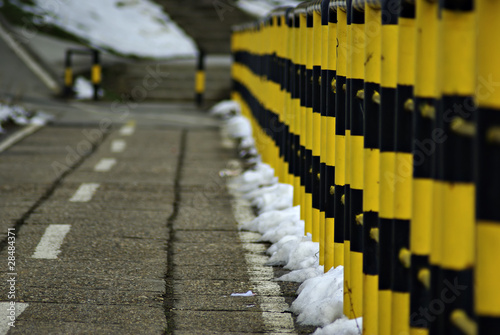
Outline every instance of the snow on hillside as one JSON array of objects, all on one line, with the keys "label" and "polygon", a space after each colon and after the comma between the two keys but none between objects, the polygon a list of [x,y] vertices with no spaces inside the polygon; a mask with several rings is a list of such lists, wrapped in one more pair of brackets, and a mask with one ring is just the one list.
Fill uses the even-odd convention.
[{"label": "snow on hillside", "polygon": [[237,5],[239,8],[249,13],[258,17],[263,17],[267,15],[270,11],[277,7],[282,6],[295,6],[304,1],[290,0],[238,0]]},{"label": "snow on hillside", "polygon": [[142,57],[161,58],[191,56],[196,55],[196,46],[192,39],[183,32],[169,17],[160,6],[149,0],[92,0],[78,1],[56,0],[49,1],[45,0],[31,0],[37,5],[28,5],[18,0],[9,0],[24,11],[34,14],[34,23],[39,25],[50,24],[61,28],[88,41],[92,46],[110,49],[124,55],[132,55]]}]

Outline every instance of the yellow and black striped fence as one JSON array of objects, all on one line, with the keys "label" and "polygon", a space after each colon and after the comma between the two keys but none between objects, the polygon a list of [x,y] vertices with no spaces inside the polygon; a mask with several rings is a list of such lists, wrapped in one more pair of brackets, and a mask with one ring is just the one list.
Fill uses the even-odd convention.
[{"label": "yellow and black striped fence", "polygon": [[73,75],[72,56],[75,54],[91,55],[92,59],[91,66],[91,80],[93,87],[93,100],[99,100],[99,91],[102,79],[102,69],[100,61],[100,51],[96,49],[66,49],[65,60],[64,85],[63,96],[70,97],[74,95],[73,86],[74,82]]},{"label": "yellow and black striped fence", "polygon": [[305,229],[320,246],[320,262],[327,269],[344,265],[344,313],[350,318],[363,317],[363,334],[500,334],[500,214],[500,0],[347,0],[306,1],[294,8],[277,8],[267,18],[233,28],[232,49],[234,57],[232,98],[240,102],[244,113],[253,122],[256,142],[265,162],[273,166],[281,182],[294,185],[294,203],[300,206]]}]

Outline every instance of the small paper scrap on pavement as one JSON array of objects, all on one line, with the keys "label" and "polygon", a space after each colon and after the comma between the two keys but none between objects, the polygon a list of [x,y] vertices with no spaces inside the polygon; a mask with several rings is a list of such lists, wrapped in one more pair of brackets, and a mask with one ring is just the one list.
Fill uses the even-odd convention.
[{"label": "small paper scrap on pavement", "polygon": [[232,293],[231,296],[235,296],[244,297],[257,295],[250,290],[248,292],[244,293]]}]

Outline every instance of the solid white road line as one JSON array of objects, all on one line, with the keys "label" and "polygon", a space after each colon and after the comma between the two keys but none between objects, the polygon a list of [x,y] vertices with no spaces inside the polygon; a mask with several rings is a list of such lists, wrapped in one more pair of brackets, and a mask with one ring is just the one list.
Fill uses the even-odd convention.
[{"label": "solid white road line", "polygon": [[100,185],[101,184],[95,183],[84,183],[80,185],[80,186],[69,201],[74,202],[87,202],[91,200],[94,194]]},{"label": "solid white road line", "polygon": [[116,159],[112,158],[103,158],[95,165],[94,170],[94,171],[101,172],[106,172],[110,170],[116,163],[117,162]]},{"label": "solid white road line", "polygon": [[[11,319],[17,319],[20,315],[29,305],[28,303],[23,303],[15,302],[14,309],[14,315],[10,315],[12,306],[10,302],[0,302],[0,335],[3,335],[7,334],[11,327],[8,323],[13,321]],[[11,317],[15,315],[15,318],[11,318]],[[14,325],[15,327],[15,322]]]},{"label": "solid white road line", "polygon": [[57,92],[59,88],[57,83],[42,66],[38,63],[7,33],[4,28],[0,26],[0,36],[5,42],[24,63],[32,70],[35,75],[39,77],[42,82],[50,89],[55,92]]},{"label": "solid white road line", "polygon": [[114,153],[120,153],[124,151],[126,147],[126,143],[124,140],[118,139],[117,140],[113,140],[111,144],[111,151]]},{"label": "solid white road line", "polygon": [[69,231],[71,227],[70,225],[58,225],[54,224],[48,226],[45,232],[36,248],[32,258],[45,259],[57,259],[58,254],[61,252],[60,248],[63,242],[64,238]]},{"label": "solid white road line", "polygon": [[[294,334],[294,324],[291,314],[287,312],[289,307],[285,300],[281,295],[281,290],[278,283],[271,280],[274,278],[274,273],[271,267],[265,265],[269,258],[265,254],[266,248],[263,244],[257,243],[261,235],[256,233],[248,232],[239,232],[239,236],[245,250],[245,258],[247,265],[247,271],[258,299],[262,312],[264,323],[270,332],[274,334]],[[236,220],[239,224],[246,222],[255,218],[250,203],[243,199],[233,199],[231,203],[233,211]]]},{"label": "solid white road line", "polygon": [[43,127],[42,125],[32,124],[34,125],[29,125],[23,128],[7,138],[6,140],[1,143],[0,144],[0,153],[4,151],[13,145],[21,140],[37,131],[39,129]]},{"label": "solid white road line", "polygon": [[132,135],[135,131],[135,121],[128,121],[120,130],[120,135],[124,136],[128,136]]}]

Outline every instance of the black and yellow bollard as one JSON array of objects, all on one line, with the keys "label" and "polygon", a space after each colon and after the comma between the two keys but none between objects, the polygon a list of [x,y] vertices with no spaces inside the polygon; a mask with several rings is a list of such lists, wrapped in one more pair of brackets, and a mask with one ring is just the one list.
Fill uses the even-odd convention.
[{"label": "black and yellow bollard", "polygon": [[410,222],[412,215],[412,179],[413,175],[412,134],[413,130],[412,123],[414,110],[413,89],[415,78],[415,5],[406,1],[401,1],[398,25],[398,33],[397,94],[395,125],[395,170],[396,178],[394,188],[394,212],[392,262],[392,278],[391,282],[392,298],[392,334],[409,334],[410,303],[410,268],[411,264],[410,243]]},{"label": "black and yellow bollard", "polygon": [[397,73],[398,41],[398,18],[399,0],[383,0],[381,8],[382,13],[381,48],[380,108],[379,135],[380,157],[379,222],[379,297],[378,301],[379,307],[379,334],[391,334],[392,295],[391,286],[393,238],[394,201],[395,173],[395,155],[394,151],[395,139],[395,124]]},{"label": "black and yellow bollard", "polygon": [[350,123],[350,191],[349,197],[350,237],[350,265],[351,317],[356,318],[363,315],[363,220],[364,148],[364,89],[365,37],[364,6],[356,6],[354,0],[348,9],[348,14],[351,18],[351,40],[350,65],[350,76],[348,80],[350,107],[349,113]]},{"label": "black and yellow bollard", "polygon": [[411,276],[410,299],[410,335],[423,335],[428,334],[430,320],[421,312],[429,308],[430,301],[430,270],[429,257],[431,250],[431,229],[434,224],[432,220],[432,209],[434,201],[432,196],[434,184],[432,178],[433,161],[435,160],[435,144],[433,144],[433,124],[435,117],[436,101],[438,94],[436,85],[438,18],[438,3],[425,0],[417,0],[416,5],[416,26],[417,30],[415,52],[415,79],[414,92],[415,100],[413,116],[413,156],[412,217],[410,225]]},{"label": "black and yellow bollard", "polygon": [[431,313],[435,315],[435,327],[431,325],[431,334],[453,334],[461,332],[461,327],[456,318],[457,313],[463,317],[473,318],[472,298],[473,300],[472,274],[475,255],[475,241],[473,237],[475,230],[475,187],[473,181],[473,140],[475,133],[475,126],[473,122],[475,111],[473,96],[476,90],[475,84],[476,54],[476,17],[473,0],[451,1],[440,2],[441,31],[440,33],[437,76],[440,80],[441,99],[437,111],[437,130],[441,134],[437,146],[441,147],[438,152],[437,177],[441,186],[442,207],[440,211],[442,230],[440,245],[441,249],[441,258],[440,267],[433,274],[435,287],[431,300],[441,299],[442,303],[435,306]]},{"label": "black and yellow bollard", "polygon": [[324,132],[325,142],[325,197],[325,266],[324,268],[327,273],[334,265],[335,239],[335,144],[336,114],[335,97],[336,89],[335,82],[336,76],[337,16],[333,2],[328,1],[324,1],[322,5],[322,16],[327,12],[328,30],[327,66],[325,71],[322,75],[322,82],[323,92],[326,98],[325,104],[326,112],[325,111],[326,127]]},{"label": "black and yellow bollard", "polygon": [[378,275],[379,271],[378,244],[379,231],[378,224],[379,200],[379,180],[380,160],[379,137],[380,81],[381,59],[381,9],[371,4],[365,3],[365,52],[364,77],[364,91],[363,95],[364,111],[364,145],[363,210],[363,327],[363,335],[378,335]]},{"label": "black and yellow bollard", "polygon": [[352,17],[351,13],[352,9],[352,0],[348,0],[345,5],[346,15],[346,71],[345,100],[345,185],[345,189],[343,201],[344,207],[344,295],[344,313],[349,319],[353,318],[353,312],[351,299],[352,295],[351,282],[351,219],[351,208],[350,204],[351,194],[350,190],[351,176],[351,107],[352,100],[351,98],[352,70],[351,64],[352,50]]},{"label": "black and yellow bollard", "polygon": [[72,64],[71,60],[72,52],[71,50],[67,50],[65,54],[65,62],[64,83],[64,87],[63,96],[67,98],[72,96],[74,94],[73,87],[73,75]]},{"label": "black and yellow bollard", "polygon": [[[333,86],[336,92],[335,99],[336,122],[335,135],[335,187],[334,194],[335,200],[334,209],[335,213],[334,244],[334,266],[344,265],[344,261],[345,257],[344,253],[345,247],[344,243],[346,222],[345,221],[344,201],[345,187],[345,173],[346,169],[345,158],[346,147],[345,149],[346,135],[345,123],[346,117],[346,90],[347,58],[347,15],[345,7],[341,7],[342,2],[335,2],[337,17],[337,48],[336,71],[336,79]],[[346,271],[344,267],[344,276]]]},{"label": "black and yellow bollard", "polygon": [[292,63],[293,37],[292,33],[293,21],[290,14],[292,13],[292,7],[286,9],[283,15],[283,21],[284,25],[283,30],[286,42],[284,42],[283,51],[284,55],[282,60],[283,64],[282,74],[283,78],[284,100],[284,113],[283,111],[284,127],[283,133],[284,161],[283,172],[286,183],[292,186],[294,182],[293,179],[292,160],[293,156],[293,132],[292,128],[293,122],[292,97],[291,95],[292,87]]},{"label": "black and yellow bollard", "polygon": [[477,131],[475,168],[476,182],[476,217],[477,223],[475,228],[476,238],[476,264],[474,276],[475,297],[474,308],[477,320],[477,330],[479,335],[490,335],[497,334],[500,328],[500,291],[498,287],[499,270],[498,263],[498,256],[500,252],[500,209],[498,202],[500,195],[500,94],[499,86],[500,80],[500,68],[497,62],[500,56],[500,42],[498,13],[500,13],[500,5],[499,1],[477,0],[478,24],[477,57],[478,64],[476,82],[477,86],[476,99],[478,105],[477,116]]},{"label": "black and yellow bollard", "polygon": [[[321,70],[319,78],[320,110],[321,125],[320,142],[320,155],[319,180],[319,203],[320,247],[322,244],[322,250],[319,252],[322,259],[321,265],[323,265],[327,272],[333,265],[333,261],[327,269],[326,260],[327,256],[326,253],[327,249],[326,242],[326,192],[326,166],[327,144],[327,105],[328,95],[327,80],[329,29],[328,17],[329,15],[329,0],[323,0],[317,5],[321,20]],[[333,239],[330,244],[333,248]]]},{"label": "black and yellow bollard", "polygon": [[292,41],[293,45],[292,50],[292,72],[291,76],[292,84],[292,102],[291,106],[292,110],[292,121],[293,127],[292,150],[293,154],[292,162],[294,194],[294,206],[300,205],[301,214],[301,218],[303,218],[301,171],[301,145],[302,141],[300,137],[301,133],[301,93],[300,89],[301,79],[301,73],[300,52],[301,48],[299,48],[300,38],[300,18],[295,9],[291,14],[293,22],[292,37]]},{"label": "black and yellow bollard", "polygon": [[312,228],[311,223],[308,219],[307,203],[306,194],[307,176],[308,174],[306,170],[306,122],[307,117],[306,98],[306,66],[307,58],[306,54],[307,32],[307,17],[305,8],[297,7],[296,11],[299,17],[299,38],[298,42],[299,48],[299,61],[300,67],[299,71],[300,91],[300,114],[299,118],[300,130],[300,170],[301,194],[300,196],[301,200],[300,204],[301,218],[305,223],[305,234],[312,234]]},{"label": "black and yellow bollard", "polygon": [[102,78],[102,70],[100,60],[100,52],[96,49],[92,50],[92,56],[93,62],[91,70],[91,80],[93,87],[93,98],[95,101],[99,100],[99,92],[101,84]]},{"label": "black and yellow bollard", "polygon": [[313,113],[313,103],[314,99],[313,94],[313,71],[314,27],[314,17],[312,11],[307,3],[303,3],[306,17],[306,27],[305,42],[303,45],[306,54],[305,61],[305,121],[305,193],[305,202],[306,206],[305,211],[305,224],[307,231],[311,233],[313,242],[319,242],[319,226],[315,225],[313,221],[313,137]]},{"label": "black and yellow bollard", "polygon": [[312,133],[312,159],[311,163],[312,173],[311,177],[312,189],[312,214],[313,236],[313,241],[319,242],[319,264],[324,266],[324,220],[321,226],[320,197],[320,182],[321,178],[320,174],[321,156],[321,132],[322,128],[321,105],[321,84],[322,48],[322,23],[320,9],[315,6],[310,6],[309,11],[312,17],[313,23],[312,50],[312,121],[310,129]]}]

